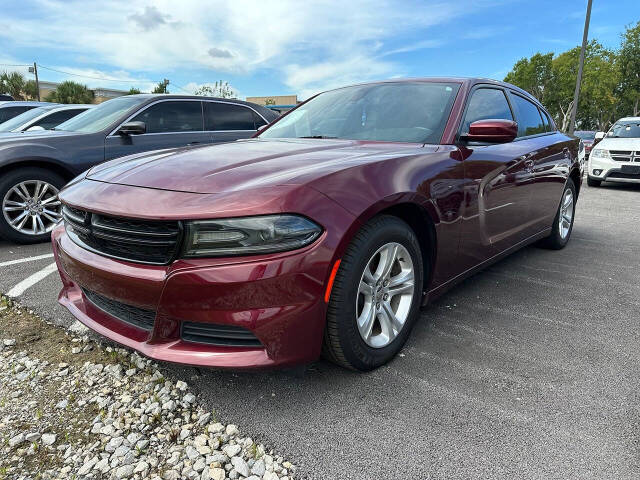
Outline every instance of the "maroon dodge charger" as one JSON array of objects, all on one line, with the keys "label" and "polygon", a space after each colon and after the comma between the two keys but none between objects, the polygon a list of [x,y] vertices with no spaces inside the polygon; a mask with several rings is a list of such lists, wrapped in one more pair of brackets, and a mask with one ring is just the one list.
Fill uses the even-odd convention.
[{"label": "maroon dodge charger", "polygon": [[271,124],[252,139],[222,144],[142,153],[104,163],[75,179],[60,193],[65,221],[53,230],[53,246],[63,285],[59,299],[80,321],[101,334],[155,359],[213,367],[246,368],[290,365],[315,361],[321,354],[344,367],[365,371],[386,363],[402,348],[419,316],[420,307],[466,277],[532,241],[559,250],[570,238],[581,177],[577,139],[559,132],[546,110],[535,98],[515,86],[486,79],[433,78],[389,81],[351,86],[318,94]]}]

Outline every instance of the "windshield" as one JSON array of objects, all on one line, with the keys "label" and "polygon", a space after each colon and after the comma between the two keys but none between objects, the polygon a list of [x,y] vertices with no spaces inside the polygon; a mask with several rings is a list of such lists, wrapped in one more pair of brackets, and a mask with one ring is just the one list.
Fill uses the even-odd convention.
[{"label": "windshield", "polygon": [[105,102],[76,116],[54,128],[54,130],[60,130],[77,132],[94,133],[101,131],[116,121],[127,112],[134,107],[147,100],[147,97],[127,96],[123,96]]},{"label": "windshield", "polygon": [[34,119],[40,115],[47,111],[47,109],[41,107],[37,107],[29,110],[6,121],[0,124],[0,132],[10,132],[20,127],[24,124]]},{"label": "windshield", "polygon": [[278,121],[261,134],[259,138],[332,138],[379,141],[427,143],[435,143],[439,142],[459,87],[458,83],[414,82],[398,82],[348,87],[323,93],[302,105]]},{"label": "windshield", "polygon": [[577,137],[583,140],[594,140],[595,138],[595,131],[575,131],[574,134]]},{"label": "windshield", "polygon": [[611,128],[607,134],[607,137],[616,138],[640,138],[640,121],[636,120],[634,121],[619,121],[614,124]]}]

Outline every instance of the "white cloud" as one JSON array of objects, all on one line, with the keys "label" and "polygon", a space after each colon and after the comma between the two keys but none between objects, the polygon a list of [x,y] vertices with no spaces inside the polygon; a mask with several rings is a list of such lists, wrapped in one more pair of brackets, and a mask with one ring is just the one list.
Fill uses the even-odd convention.
[{"label": "white cloud", "polygon": [[224,0],[199,1],[195,0],[149,0],[133,3],[129,0],[113,0],[101,6],[87,7],[85,0],[24,0],[28,4],[20,16],[4,11],[0,39],[22,48],[57,49],[89,60],[93,63],[111,65],[114,71],[148,71],[150,77],[159,74],[169,76],[174,71],[211,70],[213,78],[252,73],[260,69],[282,76],[276,79],[303,96],[322,89],[351,82],[395,76],[403,74],[403,68],[391,59],[393,54],[440,46],[438,26],[464,14],[468,15],[490,3],[503,0],[461,0],[454,2],[439,0],[356,0],[344,1],[312,0],[302,3],[297,0],[282,0],[277,2]]}]

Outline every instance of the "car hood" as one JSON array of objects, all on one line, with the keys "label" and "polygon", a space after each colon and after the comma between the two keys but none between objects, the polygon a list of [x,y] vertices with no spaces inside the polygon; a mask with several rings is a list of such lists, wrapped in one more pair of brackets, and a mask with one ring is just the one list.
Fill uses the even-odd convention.
[{"label": "car hood", "polygon": [[597,144],[594,148],[611,150],[632,151],[640,151],[640,138],[605,138]]},{"label": "car hood", "polygon": [[150,152],[122,158],[107,162],[95,167],[88,172],[87,178],[95,181],[148,188],[195,193],[218,193],[281,185],[298,185],[323,175],[364,163],[375,162],[389,158],[426,153],[430,150],[435,151],[438,146],[426,145],[322,139],[253,139],[201,147],[190,147]]},{"label": "car hood", "polygon": [[34,143],[52,138],[56,139],[67,138],[71,136],[82,135],[87,135],[86,133],[63,131],[45,130],[43,131],[17,132],[0,132],[0,148],[6,144],[10,144],[25,141],[25,142]]}]

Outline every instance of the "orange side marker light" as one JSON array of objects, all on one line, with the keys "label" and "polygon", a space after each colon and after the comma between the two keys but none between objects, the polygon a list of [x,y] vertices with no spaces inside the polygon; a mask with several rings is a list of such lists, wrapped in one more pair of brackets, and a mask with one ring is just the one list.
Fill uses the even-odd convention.
[{"label": "orange side marker light", "polygon": [[327,304],[329,301],[332,288],[341,260],[339,258],[335,263],[332,269],[327,286],[324,299]]}]

